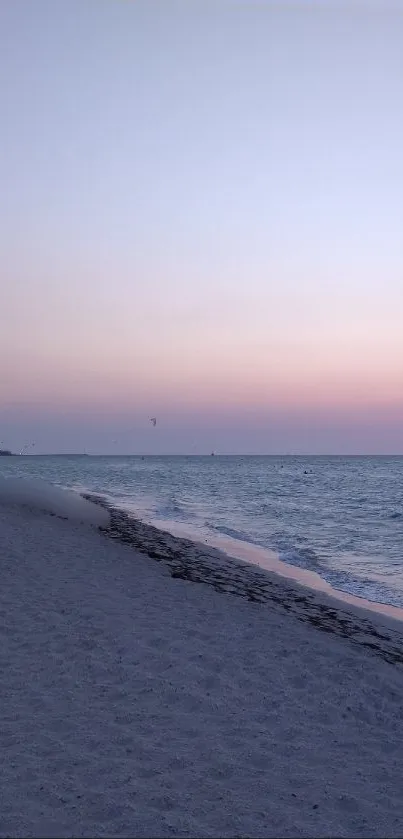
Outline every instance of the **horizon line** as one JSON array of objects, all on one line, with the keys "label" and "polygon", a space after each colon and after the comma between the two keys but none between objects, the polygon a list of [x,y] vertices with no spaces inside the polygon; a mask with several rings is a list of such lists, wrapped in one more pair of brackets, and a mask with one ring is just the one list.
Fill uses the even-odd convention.
[{"label": "horizon line", "polygon": [[208,458],[215,457],[265,457],[278,458],[303,457],[318,458],[341,457],[345,458],[364,457],[381,457],[385,458],[396,457],[403,457],[403,452],[390,452],[386,453],[362,452],[348,453],[338,452],[316,453],[293,452],[281,453],[269,453],[265,452],[257,453],[240,452],[221,453],[217,452],[211,453],[196,453],[192,452],[172,453],[143,453],[139,452],[135,453],[77,452],[36,452],[23,454],[13,453],[7,456],[28,458],[43,457],[136,457],[144,458],[159,457],[192,457],[197,458],[204,457]]}]

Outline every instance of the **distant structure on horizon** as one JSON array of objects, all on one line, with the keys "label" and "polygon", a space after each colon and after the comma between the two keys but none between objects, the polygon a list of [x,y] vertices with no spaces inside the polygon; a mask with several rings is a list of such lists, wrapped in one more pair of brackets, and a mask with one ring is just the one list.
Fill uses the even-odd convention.
[{"label": "distant structure on horizon", "polygon": [[4,449],[0,449],[0,456],[14,456],[14,453],[9,450]]}]

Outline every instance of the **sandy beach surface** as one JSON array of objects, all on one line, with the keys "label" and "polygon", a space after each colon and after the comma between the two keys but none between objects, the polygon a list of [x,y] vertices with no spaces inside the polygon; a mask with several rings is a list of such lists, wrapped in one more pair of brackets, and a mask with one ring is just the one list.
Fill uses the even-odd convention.
[{"label": "sandy beach surface", "polygon": [[0,742],[1,746],[0,829],[1,837],[170,837],[365,837],[403,836],[403,626],[351,609],[262,571],[194,552],[161,534],[155,546],[155,533],[116,513],[108,532],[5,502],[0,505],[1,617]]}]

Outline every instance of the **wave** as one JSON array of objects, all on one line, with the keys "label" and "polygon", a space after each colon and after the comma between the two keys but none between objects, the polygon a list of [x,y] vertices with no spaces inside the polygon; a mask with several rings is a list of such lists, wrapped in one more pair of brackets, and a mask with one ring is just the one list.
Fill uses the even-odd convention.
[{"label": "wave", "polygon": [[207,521],[206,520],[205,525],[208,529],[239,541],[247,542],[251,544],[258,544],[250,536],[244,532],[235,529],[224,525],[215,525]]},{"label": "wave", "polygon": [[395,591],[388,585],[379,581],[367,577],[363,578],[356,577],[351,571],[345,572],[338,570],[322,569],[319,575],[331,584],[334,589],[363,598],[366,600],[377,603],[384,603],[401,608],[402,603],[401,598],[401,592]]},{"label": "wave", "polygon": [[299,550],[291,548],[292,549],[279,550],[279,558],[287,564],[301,568],[318,572],[323,566],[319,557],[312,549],[308,548]]},{"label": "wave", "polygon": [[190,521],[195,519],[194,506],[174,497],[158,506],[154,506],[153,515],[158,519],[163,519],[181,521]]}]

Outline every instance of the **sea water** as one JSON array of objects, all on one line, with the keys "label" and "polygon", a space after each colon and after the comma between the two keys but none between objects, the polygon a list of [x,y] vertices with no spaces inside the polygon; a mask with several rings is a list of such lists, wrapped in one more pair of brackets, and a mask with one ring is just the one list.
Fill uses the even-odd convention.
[{"label": "sea water", "polygon": [[151,523],[193,536],[195,540],[217,544],[217,536],[230,537],[232,546],[254,545],[275,551],[280,559],[291,565],[314,571],[336,588],[375,601],[403,607],[403,457],[387,457],[217,456],[190,456],[42,456],[3,457],[0,461],[0,475],[40,478],[60,486],[102,494],[115,504]]}]

